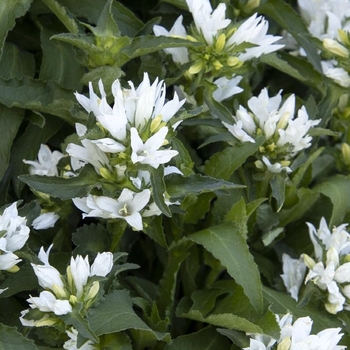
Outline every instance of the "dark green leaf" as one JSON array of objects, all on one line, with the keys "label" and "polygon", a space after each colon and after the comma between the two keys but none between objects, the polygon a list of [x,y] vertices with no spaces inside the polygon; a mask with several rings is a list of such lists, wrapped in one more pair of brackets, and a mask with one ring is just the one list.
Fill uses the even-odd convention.
[{"label": "dark green leaf", "polygon": [[9,327],[5,325],[1,324],[0,325],[0,349],[13,350],[39,350],[39,348],[34,344],[33,340],[28,339],[23,336],[22,334],[17,331],[15,327]]},{"label": "dark green leaf", "polygon": [[96,173],[92,167],[85,166],[81,173],[76,177],[67,178],[42,176],[36,175],[22,175],[18,178],[37,191],[43,192],[50,195],[50,196],[59,198],[63,200],[69,199],[77,197],[82,197],[87,196],[92,189],[98,186],[98,179]]},{"label": "dark green leaf", "polygon": [[3,46],[7,35],[10,30],[14,27],[16,19],[23,16],[28,10],[33,0],[13,0],[11,1],[1,1],[0,6],[0,59],[3,51]]},{"label": "dark green leaf", "polygon": [[270,184],[272,192],[272,197],[276,199],[277,203],[277,208],[276,212],[280,211],[284,203],[285,199],[285,188],[288,177],[285,173],[275,174],[274,176],[270,182]]},{"label": "dark green leaf", "polygon": [[262,287],[258,269],[250,252],[247,244],[236,226],[231,223],[225,223],[218,226],[208,228],[191,235],[187,237],[198,244],[204,245],[202,246],[216,257],[227,270],[230,275],[237,283],[243,287],[245,293],[256,310],[262,314],[263,310]]},{"label": "dark green leaf", "polygon": [[228,180],[235,170],[239,168],[246,160],[249,156],[253,155],[264,142],[264,137],[259,137],[255,143],[246,142],[241,145],[233,147],[228,147],[222,151],[215,154],[205,163],[205,173],[213,177]]},{"label": "dark green leaf", "polygon": [[152,189],[153,187],[153,193],[152,191],[153,198],[156,204],[163,214],[169,217],[171,217],[171,212],[169,208],[166,204],[164,200],[164,194],[166,193],[166,189],[164,179],[164,172],[162,168],[161,167],[157,169],[155,169],[151,168],[150,170]]},{"label": "dark green leaf", "polygon": [[227,189],[240,188],[245,187],[241,185],[237,185],[227,181],[219,180],[209,176],[203,176],[199,174],[191,174],[190,176],[186,177],[176,174],[172,174],[165,177],[166,187],[169,194],[171,198],[175,199],[177,198],[181,199],[190,193],[198,194],[210,192],[218,190]]},{"label": "dark green leaf", "polygon": [[192,350],[194,345],[202,350],[219,350],[229,349],[230,344],[227,339],[223,337],[212,327],[208,327],[195,333],[178,337],[169,344],[165,346],[164,350]]}]

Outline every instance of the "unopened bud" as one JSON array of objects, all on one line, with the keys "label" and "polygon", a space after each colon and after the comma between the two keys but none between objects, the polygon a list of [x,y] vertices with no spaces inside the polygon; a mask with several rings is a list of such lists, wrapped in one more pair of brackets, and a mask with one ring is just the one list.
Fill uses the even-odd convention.
[{"label": "unopened bud", "polygon": [[10,268],[11,269],[6,270],[7,272],[14,273],[18,272],[20,269],[17,265],[15,265]]},{"label": "unopened bud", "polygon": [[312,269],[316,264],[314,260],[309,256],[306,254],[302,254],[301,256],[304,260],[305,265],[310,269]]},{"label": "unopened bud", "polygon": [[260,0],[248,0],[245,6],[244,7],[244,11],[249,13],[250,12],[260,5]]},{"label": "unopened bud", "polygon": [[152,120],[150,128],[151,132],[153,133],[157,132],[160,128],[166,124],[165,122],[162,122],[162,115],[158,115]]},{"label": "unopened bud", "polygon": [[244,63],[237,58],[239,57],[232,56],[227,59],[227,65],[231,67],[235,67],[238,68],[242,66],[243,64]]},{"label": "unopened bud", "polygon": [[94,281],[88,293],[85,298],[85,301],[88,301],[94,298],[97,294],[99,290],[100,286],[99,282],[98,281]]},{"label": "unopened bud", "polygon": [[328,38],[327,38],[323,40],[323,44],[324,48],[336,55],[346,58],[350,57],[349,56],[349,52],[347,48],[340,44],[336,41],[332,39]]},{"label": "unopened bud", "polygon": [[36,327],[51,326],[57,323],[58,320],[56,318],[44,317],[42,319],[35,321],[35,325]]},{"label": "unopened bud", "polygon": [[265,165],[264,164],[261,160],[256,160],[258,161],[254,161],[256,162],[254,163],[256,167],[257,168],[261,170],[264,170],[265,169]]},{"label": "unopened bud", "polygon": [[290,120],[291,116],[290,112],[285,112],[287,113],[284,113],[282,117],[280,119],[277,125],[276,129],[285,129],[288,124],[289,120]]},{"label": "unopened bud", "polygon": [[215,43],[215,50],[220,53],[224,49],[226,42],[226,35],[223,33],[221,33],[217,39]]},{"label": "unopened bud", "polygon": [[338,32],[338,34],[342,42],[346,45],[350,46],[349,34],[343,30],[341,29],[339,29]]},{"label": "unopened bud", "polygon": [[216,70],[219,70],[224,66],[217,60],[216,59],[213,63],[213,65]]},{"label": "unopened bud", "polygon": [[71,271],[71,266],[69,266],[71,265],[67,266],[66,272],[67,280],[70,292],[72,292],[74,287],[73,277]]},{"label": "unopened bud", "polygon": [[61,299],[59,298],[66,298],[66,293],[62,287],[56,284],[53,284],[51,288],[54,293],[57,297],[57,298]]},{"label": "unopened bud", "polygon": [[189,71],[189,73],[194,75],[195,74],[199,73],[203,68],[203,64],[202,62],[198,62],[196,63],[190,67],[188,71]]},{"label": "unopened bud", "polygon": [[74,295],[70,295],[69,299],[69,303],[73,305],[75,305],[78,301],[77,297]]},{"label": "unopened bud", "polygon": [[336,267],[339,265],[339,255],[335,247],[332,246],[327,252],[326,257],[327,255],[326,264],[329,265],[332,261]]},{"label": "unopened bud", "polygon": [[112,173],[107,169],[103,167],[102,166],[99,170],[101,176],[105,179],[109,181],[114,181],[114,177]]},{"label": "unopened bud", "polygon": [[193,42],[197,42],[198,40],[193,37],[194,36],[188,35],[187,34],[186,39]]},{"label": "unopened bud", "polygon": [[345,165],[350,166],[350,148],[349,144],[345,143],[344,142],[341,146],[341,150]]},{"label": "unopened bud", "polygon": [[291,341],[290,337],[286,337],[278,344],[277,349],[278,350],[289,350],[291,345]]},{"label": "unopened bud", "polygon": [[283,160],[278,163],[280,163],[282,167],[288,167],[289,166],[291,162],[286,160]]}]

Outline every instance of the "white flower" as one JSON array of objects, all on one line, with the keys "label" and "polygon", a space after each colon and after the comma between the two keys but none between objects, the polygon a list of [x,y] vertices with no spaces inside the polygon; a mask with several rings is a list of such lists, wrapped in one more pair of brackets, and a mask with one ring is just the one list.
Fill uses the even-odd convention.
[{"label": "white flower", "polygon": [[96,350],[98,349],[90,339],[81,346],[78,349],[77,344],[78,331],[74,328],[73,327],[69,329],[71,330],[66,330],[66,333],[70,339],[65,342],[63,346],[63,349],[70,350]]},{"label": "white flower", "polygon": [[15,253],[12,253],[22,248],[28,239],[30,230],[26,225],[26,218],[24,217],[18,216],[17,204],[15,202],[5,209],[2,215],[0,215],[0,232],[2,232],[0,240],[0,270],[7,270],[15,272],[18,268],[12,269],[21,261]]},{"label": "white flower", "polygon": [[60,300],[55,297],[51,292],[47,291],[42,291],[39,295],[39,297],[34,297],[30,296],[27,300],[29,303],[32,309],[36,308],[43,312],[53,312],[57,315],[64,315],[70,312],[72,312],[72,308],[68,300]]},{"label": "white flower", "polygon": [[56,290],[57,286],[62,293],[64,286],[61,276],[58,270],[49,264],[49,255],[53,245],[52,243],[46,252],[42,246],[40,250],[38,256],[40,260],[45,264],[43,265],[31,264],[36,275],[37,276],[39,285],[45,289]]},{"label": "white flower", "polygon": [[306,110],[303,106],[297,111],[297,117],[293,119],[295,111],[295,95],[290,95],[282,105],[282,101],[281,90],[276,96],[269,98],[267,89],[263,88],[257,97],[250,98],[247,103],[251,112],[240,105],[237,111],[236,116],[232,116],[235,121],[234,125],[224,122],[222,122],[232,135],[242,142],[250,142],[255,143],[255,138],[262,134],[266,138],[265,142],[259,149],[260,157],[256,167],[263,169],[265,164],[269,171],[275,173],[279,173],[283,170],[290,172],[292,171],[288,166],[290,162],[289,160],[302,150],[311,146],[311,137],[307,134],[310,128],[318,124],[321,120],[309,120]]},{"label": "white flower", "polygon": [[225,47],[236,46],[245,42],[255,44],[256,46],[249,48],[245,49],[245,52],[238,55],[238,59],[244,62],[259,57],[263,54],[267,54],[275,51],[283,47],[285,45],[274,45],[272,44],[281,39],[281,37],[267,34],[268,28],[268,22],[261,16],[257,17],[257,12],[244,22],[241,25],[228,40]]},{"label": "white flower", "polygon": [[283,264],[283,273],[281,276],[283,280],[285,286],[287,290],[294,300],[298,301],[298,296],[299,290],[304,280],[305,275],[306,271],[306,266],[302,258],[296,259],[291,258],[288,254],[283,254],[282,258]]},{"label": "white flower", "polygon": [[30,174],[42,175],[51,176],[58,176],[58,172],[57,165],[60,159],[64,156],[61,152],[57,151],[52,152],[47,145],[41,144],[38,154],[38,159],[35,161],[23,160],[23,162],[30,165],[29,170]]},{"label": "white flower", "polygon": [[136,128],[131,128],[130,132],[131,134],[131,144],[132,150],[131,159],[134,164],[139,163],[143,164],[147,164],[155,168],[158,168],[160,164],[164,164],[170,161],[170,159],[177,155],[179,153],[174,150],[159,150],[166,140],[166,136],[168,132],[168,128],[164,126],[152,136],[144,143],[142,141],[138,133]]},{"label": "white flower", "polygon": [[53,212],[45,212],[47,213],[40,214],[32,223],[33,228],[37,230],[40,230],[49,228],[54,227],[55,224],[60,217],[59,215]]},{"label": "white flower", "polygon": [[110,168],[108,159],[105,153],[92,141],[84,138],[81,142],[82,146],[77,145],[73,143],[68,144],[66,151],[71,157],[75,158],[81,162],[88,163],[94,166],[96,172],[99,173],[99,169],[102,167]]},{"label": "white flower", "polygon": [[346,87],[350,87],[350,77],[348,73],[344,70],[345,69],[340,67],[336,67],[336,63],[333,59],[332,61],[321,61],[321,64],[323,72],[326,76],[332,79],[341,86]]},{"label": "white flower", "polygon": [[150,190],[146,189],[139,193],[135,193],[130,190],[125,188],[117,200],[106,196],[94,196],[90,195],[84,198],[77,198],[73,199],[74,204],[81,210],[84,212],[83,217],[117,218],[124,219],[132,227],[137,230],[143,230],[142,218],[140,212],[147,204],[150,198]]},{"label": "white flower", "polygon": [[[163,26],[156,25],[153,27],[153,31],[156,37],[157,36],[179,37],[185,39],[187,35],[186,30],[182,23],[183,17],[182,15],[177,18],[172,28],[168,32]],[[178,48],[168,48],[164,49],[165,53],[172,55],[172,58],[175,63],[182,64],[189,62],[188,52],[185,47],[180,47]]]},{"label": "white flower", "polygon": [[237,76],[233,75],[231,79],[227,79],[226,77],[222,77],[214,81],[214,84],[217,85],[217,89],[213,92],[213,98],[218,102],[220,102],[237,94],[243,91],[243,89],[237,86],[242,79],[244,77],[240,76]]},{"label": "white flower", "polygon": [[113,266],[113,254],[109,252],[105,252],[101,253],[98,253],[95,259],[93,264],[91,266],[90,276],[100,276],[105,277],[111,270]]},{"label": "white flower", "polygon": [[215,38],[220,30],[226,28],[231,22],[231,20],[225,18],[226,5],[224,3],[220,3],[217,8],[213,11],[209,0],[186,0],[189,9],[192,14],[194,21],[196,27],[199,33],[203,35],[208,45],[212,45]]}]

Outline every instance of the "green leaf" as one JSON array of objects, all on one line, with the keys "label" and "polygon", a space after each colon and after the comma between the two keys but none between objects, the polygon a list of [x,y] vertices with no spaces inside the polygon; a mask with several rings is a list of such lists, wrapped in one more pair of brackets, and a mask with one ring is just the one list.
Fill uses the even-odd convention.
[{"label": "green leaf", "polygon": [[17,331],[15,327],[9,327],[5,325],[1,324],[0,325],[0,349],[13,350],[39,350],[39,349],[34,343],[34,341],[26,338],[20,333]]},{"label": "green leaf", "polygon": [[[71,91],[64,89],[52,81],[46,83],[39,80],[34,80],[24,76],[23,79],[12,79],[8,80],[0,79],[0,102],[8,107],[16,107],[28,109],[38,112],[48,113],[59,117],[71,124],[78,120],[72,114],[72,109],[76,104],[74,95]],[[81,113],[81,117],[86,118],[85,114]]]},{"label": "green leaf", "polygon": [[[113,1],[112,5],[112,9],[113,17],[117,24],[122,34],[127,36],[132,37],[142,28],[143,24],[141,20],[137,18],[135,14],[124,6],[121,2]],[[77,0],[73,1],[69,0],[60,0],[60,3],[67,8],[77,17],[87,18],[90,23],[96,23],[101,13],[101,9],[105,6],[106,2],[105,0]]]},{"label": "green leaf", "polygon": [[24,76],[33,77],[35,72],[35,66],[34,55],[28,52],[21,50],[16,46],[10,43],[6,43],[3,47],[3,51],[0,62],[0,77],[6,80],[14,78],[22,79]]},{"label": "green leaf", "polygon": [[164,231],[164,229],[162,225],[162,216],[158,216],[153,218],[153,220],[149,223],[147,223],[147,226],[143,228],[143,231],[152,239],[161,246],[165,248],[169,247],[168,246],[165,236]]},{"label": "green leaf", "polygon": [[236,225],[243,238],[247,239],[247,234],[248,232],[247,227],[247,223],[248,217],[246,211],[246,207],[245,202],[243,198],[242,198],[237,202],[236,202],[226,214],[224,220],[224,221],[229,222],[234,222]]},{"label": "green leaf", "polygon": [[183,176],[187,176],[191,174],[193,169],[194,163],[188,151],[181,141],[175,137],[171,139],[172,149],[176,150],[180,153],[174,158],[176,165],[176,167],[185,175]]},{"label": "green leaf", "polygon": [[163,214],[169,217],[173,216],[172,215],[170,210],[168,206],[165,202],[164,197],[166,190],[164,179],[164,171],[162,167],[160,167],[156,169],[150,167],[151,182],[153,191],[152,192],[153,198],[156,204]]},{"label": "green leaf", "polygon": [[3,51],[3,46],[8,33],[15,25],[15,20],[20,17],[24,16],[29,9],[32,2],[32,0],[14,0],[10,1],[1,1],[0,4],[0,59]]},{"label": "green leaf", "polygon": [[0,180],[2,179],[9,165],[10,161],[10,154],[13,142],[16,136],[18,130],[22,122],[24,115],[24,111],[16,108],[12,108],[10,109],[3,105],[0,105],[0,130],[7,131],[2,133],[2,137],[0,139]]},{"label": "green leaf", "polygon": [[19,265],[20,269],[17,273],[9,274],[5,280],[4,280],[0,286],[0,290],[1,289],[9,288],[1,294],[0,293],[0,298],[6,298],[16,294],[23,291],[29,291],[38,288],[38,283],[37,278],[30,263],[27,262],[22,265]]},{"label": "green leaf", "polygon": [[106,296],[104,300],[95,307],[91,309],[87,318],[91,328],[97,336],[105,334],[115,333],[130,329],[141,330],[154,335],[160,340],[164,338],[167,334],[154,332],[147,326],[147,324],[133,311],[131,298],[126,290],[115,290]]},{"label": "green leaf", "polygon": [[288,4],[282,0],[268,0],[263,2],[261,6],[259,6],[259,13],[267,15],[271,17],[283,28],[293,35],[295,39],[301,47],[303,47],[307,54],[307,58],[313,66],[317,71],[322,72],[321,62],[320,56],[315,46],[311,42],[309,38],[308,40],[310,34],[307,28],[300,15]]},{"label": "green leaf", "polygon": [[253,258],[249,251],[249,247],[236,226],[231,223],[225,223],[220,225],[208,228],[188,236],[189,239],[199,244],[203,245],[205,249],[212,253],[214,257],[218,259],[230,275],[238,284],[242,286],[246,295],[254,307],[259,313],[263,312],[262,286],[260,279],[258,267],[255,263]]},{"label": "green leaf", "polygon": [[270,182],[270,184],[272,192],[272,197],[276,199],[277,203],[277,208],[276,212],[278,213],[281,210],[285,200],[285,192],[286,182],[288,179],[288,177],[286,173],[275,174],[274,176]]},{"label": "green leaf", "polygon": [[179,38],[162,36],[157,37],[153,35],[147,35],[145,36],[137,37],[133,39],[130,45],[122,49],[121,52],[127,56],[127,59],[120,64],[126,63],[127,61],[137,57],[155,52],[165,48],[174,47],[186,47],[201,46],[201,44],[192,42],[192,41]]},{"label": "green leaf", "polygon": [[43,52],[43,56],[40,71],[39,78],[44,81],[53,81],[67,89],[80,91],[82,89],[82,85],[80,81],[83,75],[84,71],[83,67],[78,62],[75,57],[75,53],[71,46],[63,42],[55,40],[51,40],[51,38],[54,33],[44,28],[41,31],[41,44]]},{"label": "green leaf", "polygon": [[72,15],[67,11],[67,9],[54,0],[42,0],[59,19],[62,23],[68,30],[70,32],[75,34],[79,32],[79,28],[77,23],[74,19]]},{"label": "green leaf", "polygon": [[223,337],[212,327],[207,327],[197,332],[182,336],[175,339],[169,344],[165,346],[164,350],[192,350],[194,345],[202,350],[219,350],[229,349],[230,344],[228,340]]},{"label": "green leaf", "polygon": [[264,137],[259,137],[255,143],[246,142],[241,145],[233,147],[228,147],[222,151],[215,154],[206,162],[204,167],[205,173],[213,177],[228,180],[233,173],[237,169],[244,163],[249,156],[253,155],[264,142]]},{"label": "green leaf", "polygon": [[339,225],[343,223],[343,219],[350,210],[350,198],[348,194],[348,190],[350,185],[350,177],[341,175],[336,175],[328,180],[321,183],[314,188],[315,192],[321,193],[331,199],[333,205],[333,209],[331,218],[328,224],[331,228],[334,225]]},{"label": "green leaf", "polygon": [[210,210],[211,206],[212,199],[216,196],[215,193],[209,193],[203,193],[199,195],[192,194],[192,193],[188,194],[185,198],[181,203],[181,208],[187,212],[184,217],[184,222],[188,223],[192,223],[194,224],[205,217],[206,213]]},{"label": "green leaf", "polygon": [[43,192],[50,195],[50,196],[59,198],[63,200],[70,199],[77,197],[83,197],[88,195],[92,189],[99,185],[96,172],[92,167],[85,166],[79,176],[75,177],[68,178],[64,178],[53,176],[53,177],[34,175],[22,175],[18,178],[37,191]]},{"label": "green leaf", "polygon": [[99,224],[92,224],[88,225],[85,225],[79,228],[76,232],[72,234],[72,240],[76,247],[74,251],[75,254],[85,255],[88,254],[95,254],[96,252],[100,252],[107,251],[110,245],[109,240],[108,232],[105,227]]},{"label": "green leaf", "polygon": [[115,333],[113,334],[108,334],[100,337],[100,343],[101,349],[108,350],[133,350],[133,347],[132,347],[130,338],[124,333]]},{"label": "green leaf", "polygon": [[240,188],[245,187],[241,185],[237,185],[227,181],[219,180],[209,176],[203,176],[199,174],[191,174],[190,176],[186,177],[176,174],[172,174],[165,177],[167,191],[171,198],[176,199],[182,199],[190,193],[198,194],[216,191],[218,190]]},{"label": "green leaf", "polygon": [[188,251],[193,243],[185,239],[173,244],[170,248],[168,252],[168,256],[164,273],[159,283],[157,302],[158,308],[161,316],[166,316],[168,317],[172,316],[174,306],[175,302],[175,293],[177,282],[177,276],[181,265],[183,261],[187,258],[190,253]]}]

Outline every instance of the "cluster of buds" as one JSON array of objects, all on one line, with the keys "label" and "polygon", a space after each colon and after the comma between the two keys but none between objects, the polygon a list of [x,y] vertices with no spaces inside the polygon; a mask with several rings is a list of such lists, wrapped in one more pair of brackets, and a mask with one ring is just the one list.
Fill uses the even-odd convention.
[{"label": "cluster of buds", "polygon": [[30,309],[22,310],[20,319],[23,325],[31,327],[51,326],[61,321],[57,316],[64,315],[72,312],[74,306],[78,303],[82,304],[84,310],[87,310],[93,303],[100,288],[99,277],[106,277],[113,267],[113,255],[109,252],[98,253],[92,265],[90,266],[87,255],[84,259],[79,254],[75,258],[71,258],[70,264],[67,268],[65,276],[62,276],[58,270],[49,264],[49,255],[52,245],[51,245],[46,252],[41,247],[38,257],[43,264],[32,264],[33,269],[38,279],[38,284],[46,290],[40,292],[39,297],[31,297],[27,300],[30,305]]},{"label": "cluster of buds", "polygon": [[234,117],[234,124],[222,122],[232,135],[242,143],[247,142],[255,143],[258,136],[264,136],[265,140],[264,144],[260,146],[256,158],[258,159],[255,163],[256,167],[263,170],[267,170],[273,173],[279,173],[282,171],[291,172],[289,166],[294,156],[302,150],[308,148],[311,144],[312,137],[307,134],[310,128],[318,124],[321,120],[309,120],[307,112],[303,105],[297,112],[297,118],[294,118],[295,108],[295,96],[291,94],[281,106],[282,99],[281,90],[276,96],[269,98],[267,89],[265,87],[260,93],[258,97],[253,97],[247,101],[250,111],[240,105]]},{"label": "cluster of buds", "polygon": [[335,314],[343,310],[350,310],[350,235],[345,229],[347,225],[345,224],[333,228],[332,233],[328,228],[326,221],[322,217],[318,231],[312,224],[308,223],[310,238],[314,247],[314,259],[306,254],[302,254],[299,260],[293,259],[285,254],[283,257],[283,273],[282,278],[287,289],[294,299],[298,300],[299,289],[303,283],[314,283],[324,295],[325,299],[324,303],[326,310],[330,313]]}]

